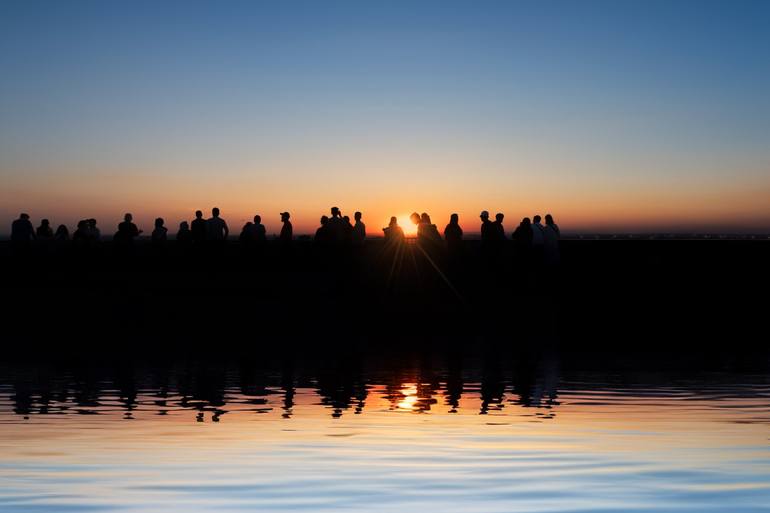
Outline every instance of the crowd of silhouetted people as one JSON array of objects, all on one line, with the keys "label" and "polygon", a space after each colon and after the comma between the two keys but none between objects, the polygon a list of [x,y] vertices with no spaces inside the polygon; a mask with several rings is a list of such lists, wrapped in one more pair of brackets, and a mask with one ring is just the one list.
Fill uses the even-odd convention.
[{"label": "crowd of silhouetted people", "polygon": [[[483,210],[480,214],[480,235],[482,252],[490,258],[499,257],[510,240],[516,256],[536,263],[555,264],[559,262],[559,249],[560,229],[550,214],[543,219],[538,215],[523,218],[518,226],[508,235],[503,224],[505,214],[497,213],[492,221],[489,212]],[[71,242],[75,245],[86,247],[98,244],[103,239],[95,218],[80,220],[73,233],[62,223],[54,232],[49,219],[42,219],[38,228],[34,227],[28,214],[22,213],[11,225],[11,239],[13,246],[22,249],[34,241]],[[313,237],[314,246],[321,248],[362,247],[367,239],[367,232],[362,213],[355,212],[352,220],[337,207],[331,207],[329,215],[320,216],[320,224]],[[413,212],[409,219],[416,227],[416,242],[429,257],[439,251],[448,253],[450,257],[462,251],[465,232],[461,226],[458,213],[451,215],[442,235],[428,213]],[[200,210],[196,211],[194,219],[180,223],[175,239],[179,245],[215,247],[224,244],[230,236],[230,229],[216,206],[207,219]],[[239,243],[246,249],[256,250],[269,240],[260,215],[255,215],[252,221],[245,223],[238,236]],[[134,224],[132,213],[126,213],[112,238],[117,247],[130,247],[143,232]],[[389,224],[382,229],[386,246],[396,246],[408,240],[396,217],[391,217]],[[153,246],[164,247],[169,237],[164,218],[155,218],[150,240]],[[288,247],[294,238],[290,212],[280,212],[282,227],[275,239]]]}]

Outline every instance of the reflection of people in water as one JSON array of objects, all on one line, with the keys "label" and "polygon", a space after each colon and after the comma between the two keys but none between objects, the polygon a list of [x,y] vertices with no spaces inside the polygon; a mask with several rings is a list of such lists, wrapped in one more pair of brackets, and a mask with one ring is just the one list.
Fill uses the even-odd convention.
[{"label": "reflection of people in water", "polygon": [[398,224],[397,217],[391,217],[388,227],[383,228],[384,235],[386,242],[394,243],[398,242],[402,242],[404,239],[404,234],[403,230]]}]

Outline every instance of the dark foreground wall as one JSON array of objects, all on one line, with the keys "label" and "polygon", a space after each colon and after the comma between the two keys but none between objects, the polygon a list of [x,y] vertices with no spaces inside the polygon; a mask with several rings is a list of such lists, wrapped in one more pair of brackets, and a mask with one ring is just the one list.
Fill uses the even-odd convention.
[{"label": "dark foreground wall", "polygon": [[269,348],[286,344],[309,346],[347,343],[398,344],[406,340],[455,341],[464,345],[491,338],[509,344],[552,344],[574,349],[644,351],[648,348],[685,348],[706,351],[713,346],[744,348],[767,346],[767,292],[770,281],[770,241],[704,240],[570,240],[561,242],[561,264],[541,267],[509,246],[490,252],[471,240],[456,254],[448,254],[444,248],[388,247],[381,241],[368,241],[365,247],[352,250],[323,249],[303,240],[286,249],[273,242],[252,252],[233,242],[218,248],[182,248],[171,243],[162,250],[143,243],[124,251],[107,242],[95,248],[40,246],[13,253],[8,243],[0,244],[3,341],[5,351],[65,351],[86,346],[106,350],[227,347]]}]

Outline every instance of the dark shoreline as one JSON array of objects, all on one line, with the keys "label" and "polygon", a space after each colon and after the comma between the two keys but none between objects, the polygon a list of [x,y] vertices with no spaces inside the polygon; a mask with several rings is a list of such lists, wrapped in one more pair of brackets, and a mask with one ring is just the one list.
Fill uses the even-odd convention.
[{"label": "dark shoreline", "polygon": [[[490,260],[477,241],[466,241],[459,257],[453,260],[438,248],[430,252],[432,263],[412,244],[397,257],[378,239],[354,250],[321,250],[308,241],[296,241],[288,253],[272,240],[258,252],[246,252],[234,241],[215,251],[182,250],[172,242],[162,251],[139,241],[127,255],[108,242],[91,251],[79,252],[72,248],[36,247],[21,257],[12,255],[8,242],[0,242],[0,273],[4,287],[2,310],[6,354],[39,350],[63,353],[85,347],[119,353],[130,348],[203,349],[219,345],[260,350],[287,344],[304,347],[387,344],[392,339],[430,345],[481,344],[491,340],[514,346],[556,345],[563,350],[607,351],[633,354],[656,350],[765,350],[768,340],[765,323],[770,272],[770,240],[578,240],[561,241],[561,264],[536,271],[523,265],[510,245]],[[394,258],[402,262],[394,272]]]}]

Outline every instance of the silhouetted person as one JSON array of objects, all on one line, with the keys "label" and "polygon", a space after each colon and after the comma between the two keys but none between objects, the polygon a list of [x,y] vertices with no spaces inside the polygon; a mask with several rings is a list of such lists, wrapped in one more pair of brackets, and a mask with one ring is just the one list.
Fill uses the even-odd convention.
[{"label": "silhouetted person", "polygon": [[480,213],[481,224],[481,228],[480,230],[482,243],[487,243],[492,242],[494,238],[492,224],[489,218],[489,213],[485,210]]},{"label": "silhouetted person", "polygon": [[388,227],[383,229],[385,241],[389,243],[398,243],[404,241],[404,234],[403,230],[398,224],[397,217],[391,217]]},{"label": "silhouetted person", "polygon": [[79,245],[87,244],[89,240],[89,235],[88,231],[89,229],[87,220],[80,220],[77,224],[76,229],[73,234],[72,238],[73,242]]},{"label": "silhouetted person", "polygon": [[195,213],[195,219],[192,221],[190,226],[192,239],[194,243],[199,244],[203,243],[206,239],[207,231],[206,219],[203,219],[203,215],[202,211],[198,210]]},{"label": "silhouetted person", "polygon": [[496,243],[500,243],[503,241],[507,240],[503,226],[504,214],[498,212],[495,217],[495,221],[491,223],[491,236]]},{"label": "silhouetted person", "polygon": [[98,227],[97,228],[97,223],[96,219],[92,218],[87,220],[88,239],[93,243],[100,242],[101,240],[101,233]]},{"label": "silhouetted person", "polygon": [[255,215],[253,221],[253,228],[254,240],[257,245],[260,245],[266,242],[266,231],[265,227],[261,222],[261,215]]},{"label": "silhouetted person", "polygon": [[187,221],[182,221],[179,226],[179,229],[176,235],[176,241],[184,247],[188,247],[192,242],[192,233],[190,229],[189,225]]},{"label": "silhouetted person", "polygon": [[212,217],[206,221],[206,240],[217,243],[222,243],[227,240],[229,233],[229,229],[225,220],[220,217],[220,211],[216,206],[212,210]]},{"label": "silhouetted person", "polygon": [[54,235],[54,238],[57,242],[68,241],[70,240],[70,236],[68,228],[62,224],[58,226],[56,231]]},{"label": "silhouetted person", "polygon": [[341,225],[342,229],[342,242],[347,246],[352,245],[353,234],[354,228],[350,221],[349,216],[343,216],[343,221]]},{"label": "silhouetted person", "polygon": [[53,231],[50,225],[50,221],[47,219],[43,219],[40,226],[36,230],[36,237],[41,240],[51,240],[54,235]]},{"label": "silhouetted person", "polygon": [[250,245],[254,242],[253,235],[253,222],[246,222],[242,228],[238,239],[241,244],[246,245]]},{"label": "silhouetted person", "polygon": [[329,223],[329,216],[323,215],[320,219],[320,225],[315,234],[314,242],[317,246],[322,248],[327,246],[331,243],[333,239],[333,235],[330,230]]},{"label": "silhouetted person", "polygon": [[419,225],[421,221],[421,217],[419,213],[415,212],[414,212],[410,214],[409,218],[412,223],[416,226],[418,231],[419,231]]},{"label": "silhouetted person", "polygon": [[455,252],[459,251],[462,245],[463,235],[463,231],[459,224],[459,218],[458,214],[454,213],[450,215],[450,222],[446,226],[444,232],[444,237],[446,241],[447,247],[450,252]]},{"label": "silhouetted person", "polygon": [[131,213],[126,213],[124,216],[124,221],[118,225],[118,231],[116,235],[116,241],[125,244],[131,244],[134,240],[142,231],[138,229],[136,225],[132,222],[133,218]]},{"label": "silhouetted person", "polygon": [[361,221],[362,217],[362,213],[358,211],[354,213],[355,224],[353,225],[352,241],[355,246],[363,246],[366,236],[366,229],[365,224]]},{"label": "silhouetted person", "polygon": [[154,229],[151,235],[151,239],[152,243],[156,246],[162,246],[166,244],[167,238],[167,229],[164,225],[164,221],[163,218],[156,218],[154,225]]},{"label": "silhouetted person", "polygon": [[293,229],[292,225],[290,221],[290,212],[282,212],[280,215],[283,224],[279,235],[279,239],[282,243],[287,244],[291,243],[293,238]]},{"label": "silhouetted person", "polygon": [[533,232],[530,219],[525,216],[512,235],[514,242],[514,248],[517,260],[522,264],[526,265],[531,256],[532,240],[532,236]]},{"label": "silhouetted person", "polygon": [[418,241],[425,243],[426,242],[439,242],[441,239],[440,235],[435,224],[432,224],[430,216],[426,213],[422,213],[420,217],[420,221],[418,224]]},{"label": "silhouetted person", "polygon": [[538,265],[542,263],[544,259],[544,228],[541,222],[541,216],[535,215],[532,221],[532,256],[536,265]]},{"label": "silhouetted person", "polygon": [[13,220],[11,231],[11,241],[19,243],[27,243],[35,239],[34,229],[28,214],[22,213],[17,220]]},{"label": "silhouetted person", "polygon": [[33,226],[29,219],[29,215],[25,213],[22,213],[17,220],[12,221],[11,234],[11,244],[13,252],[18,254],[20,256],[26,256],[30,246],[31,241],[35,239],[35,235]]},{"label": "silhouetted person", "polygon": [[560,232],[559,227],[555,223],[552,216],[549,214],[545,216],[546,225],[543,229],[543,236],[544,242],[543,246],[545,263],[549,265],[554,265],[558,263],[560,258],[559,251],[559,246]]}]

